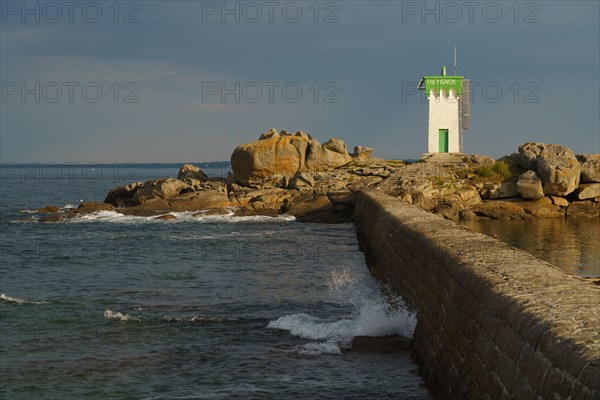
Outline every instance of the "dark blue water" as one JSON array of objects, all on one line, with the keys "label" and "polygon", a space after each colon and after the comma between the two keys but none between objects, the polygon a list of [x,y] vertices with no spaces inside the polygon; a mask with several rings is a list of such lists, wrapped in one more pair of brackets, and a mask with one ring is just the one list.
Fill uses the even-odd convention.
[{"label": "dark blue water", "polygon": [[[52,399],[113,398],[380,398],[429,399],[409,355],[358,354],[343,351],[353,335],[411,334],[416,318],[404,310],[400,299],[385,299],[367,269],[351,225],[300,224],[289,218],[215,216],[195,219],[191,213],[176,213],[177,221],[161,221],[106,212],[77,220],[54,223],[36,222],[39,214],[28,211],[47,205],[76,206],[79,201],[102,200],[111,186],[176,174],[178,165],[118,165],[24,166],[13,164],[2,167],[0,221],[1,260],[0,301],[0,384],[2,398],[48,398]],[[224,175],[227,166],[202,166],[211,175]]]}]

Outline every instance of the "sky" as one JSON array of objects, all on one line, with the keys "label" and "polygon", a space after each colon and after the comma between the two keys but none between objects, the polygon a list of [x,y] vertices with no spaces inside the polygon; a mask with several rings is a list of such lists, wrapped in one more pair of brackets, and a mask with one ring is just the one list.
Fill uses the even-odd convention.
[{"label": "sky", "polygon": [[577,153],[600,153],[600,1],[499,1],[493,2],[351,1],[55,1],[20,2],[0,0],[0,162],[206,162],[228,160],[235,146],[253,141],[270,128],[306,131],[323,143],[332,136],[344,140],[351,152],[355,144],[375,148],[375,156],[393,159],[415,159],[427,150],[427,101],[415,88],[422,75],[438,75],[443,64],[452,75],[455,46],[458,54],[457,71],[472,82],[471,128],[464,136],[464,152],[498,157],[517,151],[519,144],[530,141],[563,144]]}]

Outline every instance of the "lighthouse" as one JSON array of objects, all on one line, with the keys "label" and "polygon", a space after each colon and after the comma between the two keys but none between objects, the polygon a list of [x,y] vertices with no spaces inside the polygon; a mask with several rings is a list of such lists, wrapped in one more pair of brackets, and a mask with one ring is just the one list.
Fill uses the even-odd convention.
[{"label": "lighthouse", "polygon": [[[423,76],[418,85],[418,90],[424,90],[428,100],[429,109],[428,114],[428,145],[427,152],[421,156],[425,160],[450,161],[454,159],[460,160],[462,155],[462,137],[463,131],[469,128],[470,119],[468,97],[469,81],[460,76],[447,76],[446,67],[442,67],[440,76]],[[463,95],[467,96],[464,102]]]}]

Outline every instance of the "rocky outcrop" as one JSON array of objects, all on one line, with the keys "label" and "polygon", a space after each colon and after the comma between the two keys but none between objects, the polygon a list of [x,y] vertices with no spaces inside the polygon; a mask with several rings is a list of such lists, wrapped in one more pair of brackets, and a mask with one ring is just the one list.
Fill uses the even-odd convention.
[{"label": "rocky outcrop", "polygon": [[342,140],[335,138],[333,138],[322,145],[314,139],[309,142],[306,158],[306,167],[307,171],[312,172],[328,171],[342,166],[348,164],[352,159],[347,150],[346,146]]},{"label": "rocky outcrop", "polygon": [[485,165],[491,165],[495,163],[497,161],[493,158],[488,156],[482,155],[472,154],[474,155],[469,155],[465,156],[465,162],[468,162],[476,164]]},{"label": "rocky outcrop", "polygon": [[171,214],[166,214],[155,217],[154,219],[159,220],[166,220],[164,221],[172,220],[176,220],[177,218],[175,215]]},{"label": "rocky outcrop", "polygon": [[55,213],[60,211],[61,209],[60,207],[53,205],[48,205],[44,207],[37,209],[37,212],[48,213]]},{"label": "rocky outcrop", "polygon": [[591,183],[587,184],[583,184],[579,186],[577,195],[580,200],[590,199],[600,197],[600,183]]},{"label": "rocky outcrop", "polygon": [[524,198],[535,199],[539,198],[544,197],[542,182],[541,180],[534,171],[530,170],[520,175],[516,187],[519,194]]},{"label": "rocky outcrop", "polygon": [[295,189],[308,188],[313,187],[315,182],[313,177],[311,174],[304,172],[297,172],[290,180],[287,187],[290,189]]},{"label": "rocky outcrop", "polygon": [[278,132],[275,128],[271,128],[269,131],[264,133],[260,135],[259,140],[263,140],[280,137]]},{"label": "rocky outcrop", "polygon": [[579,184],[581,171],[581,165],[571,150],[564,146],[553,144],[547,144],[531,142],[523,144],[519,148],[519,156],[518,160],[519,166],[526,169],[535,170],[543,183],[544,194],[549,195],[564,196],[569,194],[576,190]]},{"label": "rocky outcrop", "polygon": [[569,218],[600,218],[600,208],[595,207],[591,202],[579,202],[576,204],[571,204],[566,210],[566,216]]},{"label": "rocky outcrop", "polygon": [[487,199],[500,199],[518,197],[519,194],[516,183],[512,181],[505,181],[497,183],[492,182],[484,184],[481,193],[481,197]]},{"label": "rocky outcrop", "polygon": [[202,172],[200,168],[194,165],[190,164],[184,164],[179,170],[178,175],[178,179],[189,184],[193,184],[197,181],[203,181],[208,179],[208,176]]},{"label": "rocky outcrop", "polygon": [[352,157],[348,154],[345,143],[341,139],[333,138],[322,145],[305,132],[299,131],[293,135],[283,130],[279,135],[272,131],[262,134],[258,141],[253,142],[239,146],[235,149],[231,157],[231,161],[235,183],[245,186],[261,186],[263,180],[275,176],[281,176],[289,179],[297,172],[314,172],[329,171],[344,165],[352,161]]},{"label": "rocky outcrop", "polygon": [[122,186],[118,186],[110,190],[104,200],[104,203],[109,203],[116,207],[123,207],[135,205],[133,201],[133,197],[137,190],[142,186],[142,182],[136,182],[126,185]]},{"label": "rocky outcrop", "polygon": [[581,182],[588,183],[596,183],[600,182],[600,154],[582,154],[577,156],[577,158],[581,164]]},{"label": "rocky outcrop", "polygon": [[178,179],[172,178],[162,178],[160,179],[150,180],[143,183],[135,192],[132,198],[132,203],[135,205],[143,204],[151,200],[157,199],[168,200],[178,195],[192,191],[193,189],[190,185]]},{"label": "rocky outcrop", "polygon": [[571,150],[563,146],[553,145],[546,145],[538,157],[537,173],[544,183],[544,193],[548,195],[566,196],[576,190],[579,184],[580,179],[581,167]]},{"label": "rocky outcrop", "polygon": [[[232,171],[226,179],[209,177],[196,166],[187,163],[179,169],[178,178],[160,178],[116,187],[110,190],[103,203],[82,203],[79,209],[71,210],[48,206],[37,211],[43,214],[40,220],[57,221],[99,211],[114,211],[129,215],[171,218],[170,212],[193,211],[199,214],[233,212],[238,215],[290,213],[303,221],[347,222],[357,193],[363,190],[376,189],[405,202],[452,220],[481,218],[496,219],[520,219],[553,217],[598,215],[600,208],[600,183],[585,183],[570,191],[579,181],[577,169],[593,169],[600,155],[580,155],[576,159],[570,150],[562,146],[550,144],[527,143],[519,147],[519,152],[502,158],[503,163],[482,155],[461,155],[457,162],[416,163],[370,158],[371,149],[356,145],[352,157],[341,139],[333,138],[321,145],[304,131],[293,133],[271,129],[254,142],[239,146],[232,154]],[[594,179],[593,174],[581,172],[582,179]]]},{"label": "rocky outcrop", "polygon": [[61,211],[53,212],[52,214],[43,216],[38,220],[41,222],[57,222],[68,219],[79,217],[83,215],[90,214],[102,211],[115,211],[115,207],[110,204],[98,202],[81,202],[77,209],[69,209],[65,211]]},{"label": "rocky outcrop", "polygon": [[553,204],[550,198],[545,197],[535,200],[516,200],[512,201],[496,200],[492,201],[488,200],[481,203],[472,208],[472,212],[477,216],[489,219],[512,220],[535,218],[560,218],[565,216],[564,208]]},{"label": "rocky outcrop", "polygon": [[552,204],[563,207],[568,207],[569,205],[569,203],[565,198],[556,196],[550,196],[550,198],[552,202]]},{"label": "rocky outcrop", "polygon": [[528,142],[519,146],[518,151],[518,155],[516,158],[517,164],[522,168],[528,170],[535,170],[537,167],[537,158],[541,152],[543,144],[534,142]]},{"label": "rocky outcrop", "polygon": [[196,211],[208,209],[230,207],[231,203],[226,192],[222,191],[194,191],[172,198],[169,202],[170,209],[177,211]]},{"label": "rocky outcrop", "polygon": [[313,139],[311,135],[303,131],[297,131],[294,135],[294,136],[301,137],[309,141]]},{"label": "rocky outcrop", "polygon": [[302,137],[286,136],[276,136],[264,139],[239,146],[235,149],[231,157],[231,163],[236,183],[246,186],[248,186],[258,183],[262,180],[277,174],[290,177],[294,175],[296,172],[304,170],[306,154],[309,141]]},{"label": "rocky outcrop", "polygon": [[103,203],[99,202],[81,202],[78,207],[78,208],[74,210],[77,213],[85,213],[83,214],[91,213],[99,211],[112,211],[116,208],[110,204]]},{"label": "rocky outcrop", "polygon": [[373,153],[374,149],[362,146],[355,146],[354,149],[352,156],[354,159],[359,161],[368,160],[371,156],[372,152]]},{"label": "rocky outcrop", "polygon": [[528,218],[522,206],[513,202],[503,201],[485,201],[472,208],[472,212],[477,216],[492,219],[508,220],[513,219],[521,219]]}]

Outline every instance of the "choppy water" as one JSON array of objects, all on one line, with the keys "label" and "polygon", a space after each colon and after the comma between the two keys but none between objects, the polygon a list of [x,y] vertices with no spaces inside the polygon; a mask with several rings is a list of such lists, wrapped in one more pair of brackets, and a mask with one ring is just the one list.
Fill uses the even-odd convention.
[{"label": "choppy water", "polygon": [[404,311],[400,299],[384,299],[375,281],[369,275],[351,225],[300,224],[288,218],[216,216],[197,219],[189,213],[178,213],[176,221],[162,221],[103,212],[91,217],[57,223],[35,223],[36,214],[20,210],[52,204],[63,206],[75,205],[81,200],[102,200],[106,192],[115,184],[177,174],[176,167],[127,167],[128,177],[114,175],[114,167],[77,168],[54,167],[54,176],[29,166],[24,172],[15,165],[2,169],[1,233],[0,330],[1,393],[3,398],[159,398],[384,398],[425,399],[429,397],[408,355],[359,354],[341,352],[353,335],[412,334],[416,317]]},{"label": "choppy water", "polygon": [[596,218],[571,218],[563,219],[549,218],[523,221],[487,220],[465,221],[465,225],[477,231],[488,234],[493,234],[503,241],[528,252],[539,258],[559,267],[569,273],[585,277],[600,277],[600,220]]}]

